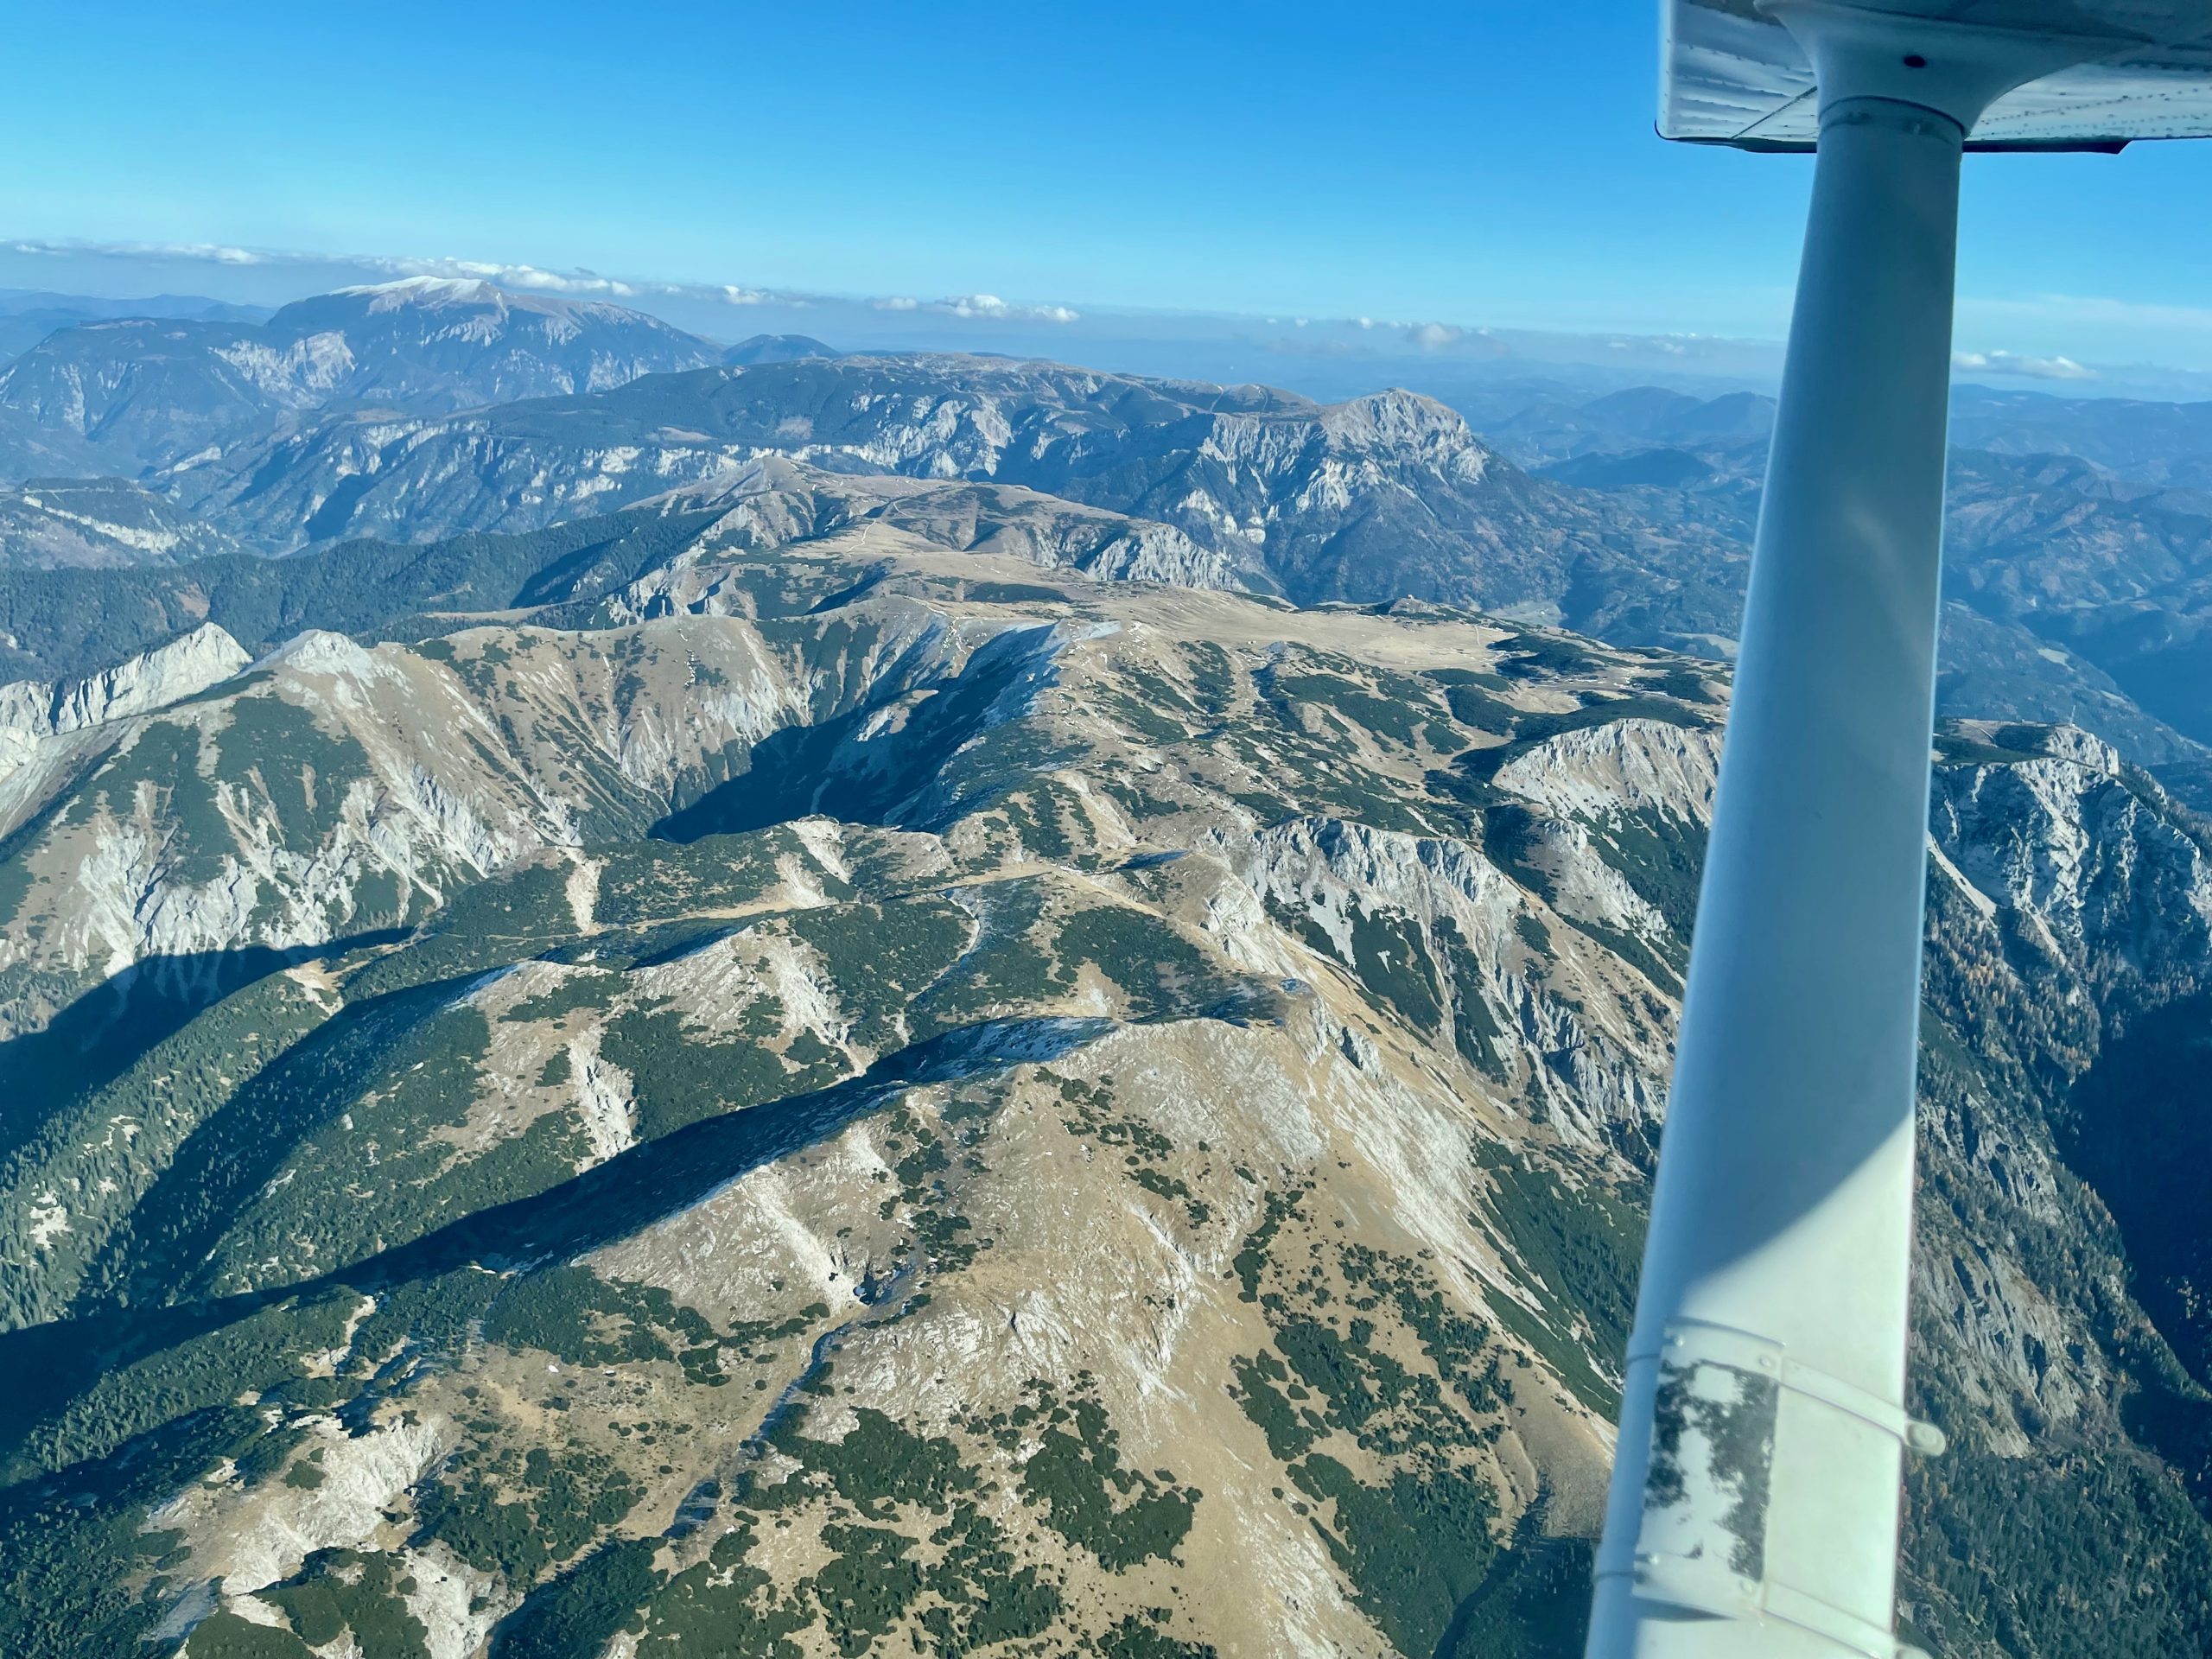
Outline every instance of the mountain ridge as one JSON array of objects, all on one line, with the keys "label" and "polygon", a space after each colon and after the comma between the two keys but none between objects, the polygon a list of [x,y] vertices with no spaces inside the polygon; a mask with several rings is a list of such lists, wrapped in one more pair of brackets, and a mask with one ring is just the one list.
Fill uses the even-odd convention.
[{"label": "mountain ridge", "polygon": [[[721,606],[575,628],[489,620],[410,645],[306,633],[207,695],[103,724],[27,766],[2,830],[0,971],[29,1024],[8,1046],[24,1135],[0,1172],[7,1351],[35,1382],[1,1427],[18,1476],[0,1522],[33,1610],[107,1560],[84,1629],[192,1630],[188,1659],[260,1629],[292,1656],[343,1584],[338,1625],[410,1620],[435,1659],[465,1659],[541,1618],[639,1619],[639,1653],[673,1659],[694,1615],[885,1642],[903,1618],[938,1648],[1156,1629],[1190,1657],[1236,1639],[1405,1653],[1571,1652],[1602,1471],[1726,688],[1717,665],[1431,611],[1302,610],[1238,593],[1107,582],[858,522],[812,545],[804,589],[774,548],[724,571]],[[1906,1613],[1948,1654],[2042,1656],[2189,1645],[2185,1576],[2212,1538],[2179,1486],[2207,1397],[2171,1355],[2198,1338],[2183,1301],[2113,1300],[2141,1205],[2071,1173],[2066,1103],[2113,1039],[2099,1011],[2167,1007],[2212,964],[2212,840],[2110,750],[2077,732],[1987,724],[1945,729],[1936,782],[1916,1383],[1955,1446],[1912,1478]],[[84,1033],[115,998],[149,1021],[81,1090]],[[2120,1572],[2144,1587],[2094,1643],[2063,1605]],[[841,1627],[840,1573],[886,1586],[885,1611]],[[946,1548],[986,1521],[998,1564]],[[2024,1548],[2061,1595],[2024,1596]],[[168,1567],[128,1565],[149,1525]]]},{"label": "mountain ridge", "polygon": [[603,302],[510,292],[491,284],[420,277],[346,289],[290,303],[260,321],[127,317],[89,320],[48,334],[0,369],[0,410],[55,441],[86,445],[113,471],[154,471],[257,435],[327,405],[359,404],[448,409],[610,385],[644,372],[718,362],[721,348],[645,315]]}]

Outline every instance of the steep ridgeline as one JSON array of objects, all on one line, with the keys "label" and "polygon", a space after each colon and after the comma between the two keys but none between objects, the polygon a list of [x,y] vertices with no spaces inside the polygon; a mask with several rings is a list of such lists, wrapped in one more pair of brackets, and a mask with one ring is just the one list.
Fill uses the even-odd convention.
[{"label": "steep ridgeline", "polygon": [[1325,406],[1278,390],[1145,379],[1032,362],[942,355],[806,360],[653,378],[606,392],[442,416],[336,416],[177,470],[166,485],[188,509],[272,552],[354,535],[426,542],[467,531],[523,531],[632,503],[769,453],[830,469],[1009,483],[1171,525],[1233,566],[1243,585],[1307,602],[1397,596],[1532,608],[1588,626],[1709,633],[1732,611],[1737,545],[1695,532],[1651,537],[1631,515],[1532,480],[1486,452],[1457,414],[1431,399],[1397,391]]},{"label": "steep ridgeline", "polygon": [[[1726,655],[1735,628],[1772,404],[1748,392],[1706,400],[1640,387],[1578,404],[1539,402],[1503,422],[1495,454],[1443,404],[1398,391],[1323,406],[1293,394],[951,354],[846,359],[804,336],[763,336],[726,349],[620,308],[506,293],[486,283],[419,278],[304,300],[267,320],[101,320],[56,332],[0,373],[0,474],[41,481],[0,494],[0,577],[18,568],[175,564],[233,550],[283,555],[369,537],[432,546],[461,535],[531,535],[677,493],[728,494],[731,474],[779,459],[823,474],[1027,491],[1071,505],[1054,512],[1115,514],[1146,527],[1109,556],[1033,543],[1041,562],[1325,602],[1416,598],[1571,626],[1614,641]],[[2118,744],[2185,800],[2212,808],[2212,652],[2203,629],[2212,516],[2190,465],[2203,412],[2188,406],[2005,398],[1965,388],[1957,400],[1962,450],[1954,467],[1942,701],[1952,714],[2078,724]],[[37,659],[51,633],[0,627],[0,674],[46,676],[106,666]],[[939,514],[997,514],[1005,498],[936,496],[910,504]],[[835,526],[791,523],[787,541]],[[1533,478],[1499,454],[1541,466]]]},{"label": "steep ridgeline", "polygon": [[63,741],[82,732],[95,747],[109,740],[97,729],[130,716],[171,707],[233,678],[251,659],[222,627],[210,623],[81,681],[47,683],[28,681],[0,684],[0,790],[5,790],[11,774],[35,761],[35,777],[55,767],[74,746]]},{"label": "steep ridgeline", "polygon": [[232,538],[180,511],[162,496],[125,479],[96,478],[34,478],[17,486],[0,486],[0,569],[102,569],[175,563],[244,550]]},{"label": "steep ridgeline", "polygon": [[216,460],[225,447],[257,436],[289,418],[335,404],[432,411],[602,389],[645,374],[718,363],[725,348],[621,306],[506,291],[485,282],[418,277],[323,295],[284,307],[264,321],[130,317],[86,322],[50,334],[0,371],[0,474],[24,475],[20,449],[35,442],[78,449],[105,470],[124,474]]},{"label": "steep ridgeline", "polygon": [[996,558],[973,569],[985,588],[1001,586],[1008,559],[1096,577],[1218,588],[1236,585],[1231,563],[1173,527],[1007,486],[829,473],[770,456],[605,517],[572,520],[525,535],[467,534],[432,546],[352,543],[277,561],[242,555],[132,570],[62,569],[0,574],[0,673],[56,679],[88,675],[206,620],[220,625],[257,653],[274,649],[303,628],[404,638],[447,631],[471,613],[530,611],[552,622],[631,620],[677,608],[745,613],[803,609],[884,575],[895,550],[912,542]]},{"label": "steep ridgeline", "polygon": [[[1303,611],[1232,593],[1100,583],[873,520],[767,556],[696,560],[643,592],[374,645],[314,632],[194,699],[48,738],[0,788],[0,985],[13,1022],[0,1193],[0,1645],[12,1654],[563,1656],[927,1653],[1574,1655],[1725,694],[1709,665],[1415,607]],[[1948,734],[1938,791],[1920,1319],[1923,1389],[1955,1449],[1914,1473],[1909,1615],[1943,1655],[2130,1655],[2205,1649],[2207,1327],[2172,1172],[2204,1166],[2197,1040],[2212,886],[2197,827],[2099,744],[2068,729],[1977,727]]]}]

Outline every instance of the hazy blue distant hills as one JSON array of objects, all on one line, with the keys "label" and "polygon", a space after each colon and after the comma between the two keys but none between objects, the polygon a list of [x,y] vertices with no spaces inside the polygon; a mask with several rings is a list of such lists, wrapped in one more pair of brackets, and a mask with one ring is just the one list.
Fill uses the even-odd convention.
[{"label": "hazy blue distant hills", "polygon": [[[2204,744],[2212,743],[2212,651],[2202,620],[2212,608],[2212,407],[1998,391],[1969,385],[1954,393],[1946,552],[1945,701],[1962,712],[2075,721],[2106,734],[2202,803]],[[1580,405],[1553,400],[1532,405],[1502,428],[1501,444],[1551,481],[1609,493],[1656,525],[1695,525],[1703,533],[1748,543],[1755,531],[1772,401],[1745,394],[1700,401],[1666,389],[1623,391]]]},{"label": "hazy blue distant hills", "polygon": [[1580,454],[1543,467],[1540,474],[1553,480],[1587,488],[1618,490],[1651,486],[1669,488],[1701,485],[1712,481],[1715,467],[1709,460],[1693,452],[1668,445],[1658,445],[1623,452],[1600,450]]},{"label": "hazy blue distant hills", "polygon": [[[2015,456],[2071,455],[2136,481],[2177,486],[2212,485],[2212,403],[2179,404],[2133,399],[2012,391],[1962,384],[1951,395],[1950,440],[1955,448]],[[1525,465],[1538,468],[1588,454],[1629,454],[1646,448],[1675,448],[1710,456],[1721,472],[1763,465],[1775,407],[1773,398],[1745,391],[1701,399],[1664,387],[1630,388],[1586,401],[1554,397],[1530,400],[1507,417],[1485,426],[1485,435],[1502,453]]]},{"label": "hazy blue distant hills", "polygon": [[1951,435],[1954,446],[2014,455],[2058,454],[2076,456],[2130,480],[2179,486],[2212,486],[2212,403],[2167,403],[2130,399],[1999,391],[1972,386],[1960,388],[1953,398]]},{"label": "hazy blue distant hills", "polygon": [[796,334],[758,334],[746,339],[725,349],[721,360],[727,364],[738,366],[810,359],[827,359],[842,355],[838,350],[809,336]]},{"label": "hazy blue distant hills", "polygon": [[26,432],[0,470],[26,474],[24,444],[73,441],[90,449],[103,470],[124,473],[157,468],[276,429],[305,412],[335,404],[442,410],[612,386],[642,374],[718,362],[723,348],[647,316],[612,305],[509,292],[486,283],[416,278],[327,294],[286,306],[264,321],[136,317],[90,320],[44,335],[0,372],[0,409]]},{"label": "hazy blue distant hills", "polygon": [[268,308],[240,305],[196,296],[162,295],[126,299],[112,299],[25,289],[0,289],[0,357],[14,356],[54,331],[89,321],[124,317],[143,317],[246,322],[260,321],[270,315]]},{"label": "hazy blue distant hills", "polygon": [[1754,451],[1764,459],[1764,446],[1771,429],[1775,404],[1772,397],[1744,391],[1702,399],[1667,388],[1644,387],[1622,390],[1585,402],[1549,398],[1535,402],[1491,427],[1487,435],[1504,454],[1533,467],[1584,456],[1627,454],[1649,448],[1674,448],[1699,452]]}]

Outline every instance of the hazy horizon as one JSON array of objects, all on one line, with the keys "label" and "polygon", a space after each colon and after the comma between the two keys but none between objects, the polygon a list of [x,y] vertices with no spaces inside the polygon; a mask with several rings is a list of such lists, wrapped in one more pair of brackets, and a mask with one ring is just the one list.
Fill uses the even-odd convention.
[{"label": "hazy horizon", "polygon": [[[974,339],[983,349],[1054,352],[1057,339],[1187,339],[1179,318],[1230,319],[1236,353],[1311,355],[1294,319],[1388,319],[1415,362],[1469,355],[1474,330],[1771,344],[1785,333],[1810,170],[1808,160],[1669,144],[1656,137],[1652,15],[1643,6],[1560,9],[1494,0],[1478,8],[1383,7],[1356,20],[1292,7],[1099,19],[972,8],[957,21],[891,11],[856,30],[829,17],[666,7],[650,27],[612,31],[557,3],[515,29],[493,14],[402,6],[370,31],[340,17],[238,10],[218,18],[121,3],[93,30],[62,13],[21,19],[21,51],[40,67],[0,117],[20,153],[67,160],[0,179],[0,226],[21,238],[0,260],[0,282],[84,294],[179,290],[271,303],[346,282],[465,264],[557,282],[791,296],[852,302],[846,345]],[[2120,156],[1973,156],[1967,164],[1957,345],[1973,363],[2133,389],[2212,372],[2212,226],[2183,212],[2199,177],[2190,146],[2139,144]],[[609,295],[705,328],[677,294]],[[1685,372],[1764,376],[1725,352],[1694,346],[1707,360]],[[964,297],[1000,299],[986,315],[928,308]],[[758,332],[735,315],[709,333]]]},{"label": "hazy horizon", "polygon": [[[1484,386],[1556,381],[1564,390],[1599,392],[1618,386],[1655,384],[1708,396],[1743,388],[1770,391],[1779,375],[1783,337],[1528,327],[1489,320],[1267,315],[969,294],[944,296],[812,293],[451,257],[309,253],[200,245],[63,243],[24,238],[0,240],[0,290],[122,301],[180,296],[270,309],[314,294],[421,276],[487,280],[512,292],[621,304],[715,340],[732,341],[762,334],[804,334],[846,351],[958,350],[1052,359],[1121,372],[1270,384],[1332,398],[1395,385],[1449,397],[1475,396]],[[1963,320],[1956,380],[2066,395],[2183,398],[2212,396],[2212,371],[2140,361],[2107,362],[1968,347]]]}]

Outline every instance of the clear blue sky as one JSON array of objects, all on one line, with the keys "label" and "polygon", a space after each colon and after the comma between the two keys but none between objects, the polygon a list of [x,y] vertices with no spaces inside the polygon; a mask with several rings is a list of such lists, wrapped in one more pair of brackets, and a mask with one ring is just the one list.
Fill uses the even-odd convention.
[{"label": "clear blue sky", "polygon": [[[1471,0],[1435,5],[854,5],[456,3],[147,5],[89,3],[10,9],[9,96],[0,101],[0,236],[466,257],[855,295],[990,293],[1040,302],[1772,336],[1782,330],[1808,171],[1803,161],[1670,147],[1652,137],[1655,22],[1645,0]],[[1961,346],[2212,366],[2212,146],[2144,146],[2121,158],[1982,158],[1970,164]]]}]

